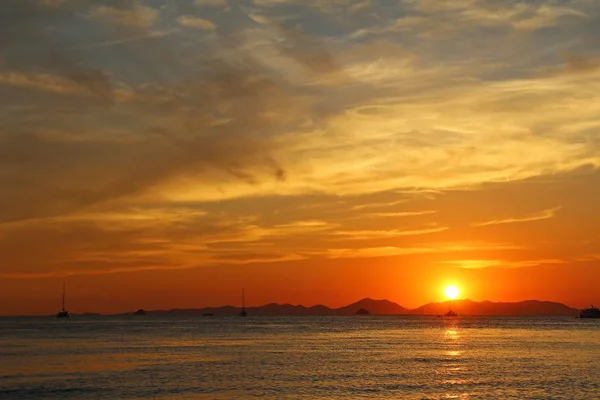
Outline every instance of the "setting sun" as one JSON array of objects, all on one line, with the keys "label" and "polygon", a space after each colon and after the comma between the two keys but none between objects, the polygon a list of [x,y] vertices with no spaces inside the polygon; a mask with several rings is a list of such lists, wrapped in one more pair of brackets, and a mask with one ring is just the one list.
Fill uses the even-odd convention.
[{"label": "setting sun", "polygon": [[446,297],[452,300],[457,298],[459,294],[459,290],[456,286],[450,285],[452,286],[447,286],[444,291]]}]

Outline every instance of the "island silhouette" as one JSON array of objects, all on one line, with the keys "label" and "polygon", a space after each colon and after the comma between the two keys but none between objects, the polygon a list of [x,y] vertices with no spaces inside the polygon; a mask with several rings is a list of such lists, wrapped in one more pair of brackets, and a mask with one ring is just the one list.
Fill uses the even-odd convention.
[{"label": "island silhouette", "polygon": [[[260,306],[245,308],[249,316],[332,316],[368,315],[440,315],[446,313],[448,309],[448,301],[429,303],[414,309],[409,309],[389,300],[377,300],[369,298],[365,298],[356,302],[340,308],[332,308],[322,305],[309,306],[272,303]],[[466,299],[452,301],[453,308],[462,316],[574,316],[579,315],[579,310],[558,302],[534,300],[529,300],[517,302],[499,302],[483,301],[479,302]],[[242,308],[230,305],[226,306],[182,309],[156,310],[146,310],[144,315],[204,315],[227,316],[239,316]],[[112,315],[125,315],[130,313]]]}]

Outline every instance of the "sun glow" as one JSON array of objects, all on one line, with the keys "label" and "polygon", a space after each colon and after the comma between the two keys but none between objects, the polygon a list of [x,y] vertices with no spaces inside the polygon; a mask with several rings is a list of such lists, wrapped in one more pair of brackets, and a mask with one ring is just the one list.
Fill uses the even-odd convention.
[{"label": "sun glow", "polygon": [[452,300],[457,298],[459,294],[459,290],[456,286],[450,285],[452,286],[447,286],[444,291],[445,295],[447,298]]}]

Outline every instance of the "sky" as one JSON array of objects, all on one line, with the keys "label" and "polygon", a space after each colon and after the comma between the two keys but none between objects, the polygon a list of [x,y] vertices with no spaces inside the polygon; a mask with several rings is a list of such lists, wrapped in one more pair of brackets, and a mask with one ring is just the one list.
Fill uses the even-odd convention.
[{"label": "sky", "polygon": [[365,297],[386,298],[409,308],[442,299],[444,286],[455,283],[464,298],[495,301],[550,300],[581,308],[600,301],[600,16],[597,0],[89,0],[4,0],[0,18],[0,314],[52,314],[59,309],[63,281],[67,286],[67,308],[73,312],[123,312],[138,309],[190,308],[240,303],[240,288],[246,289],[247,305],[282,303],[341,306]]}]

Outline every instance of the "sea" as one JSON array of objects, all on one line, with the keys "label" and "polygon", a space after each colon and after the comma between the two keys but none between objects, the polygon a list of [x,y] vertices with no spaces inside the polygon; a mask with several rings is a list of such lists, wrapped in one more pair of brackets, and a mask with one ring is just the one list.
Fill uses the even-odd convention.
[{"label": "sea", "polygon": [[349,317],[201,317],[147,316],[75,317],[65,320],[48,317],[0,317],[0,399],[295,399],[600,399],[600,320],[581,320],[572,318],[492,317],[355,316]]}]

